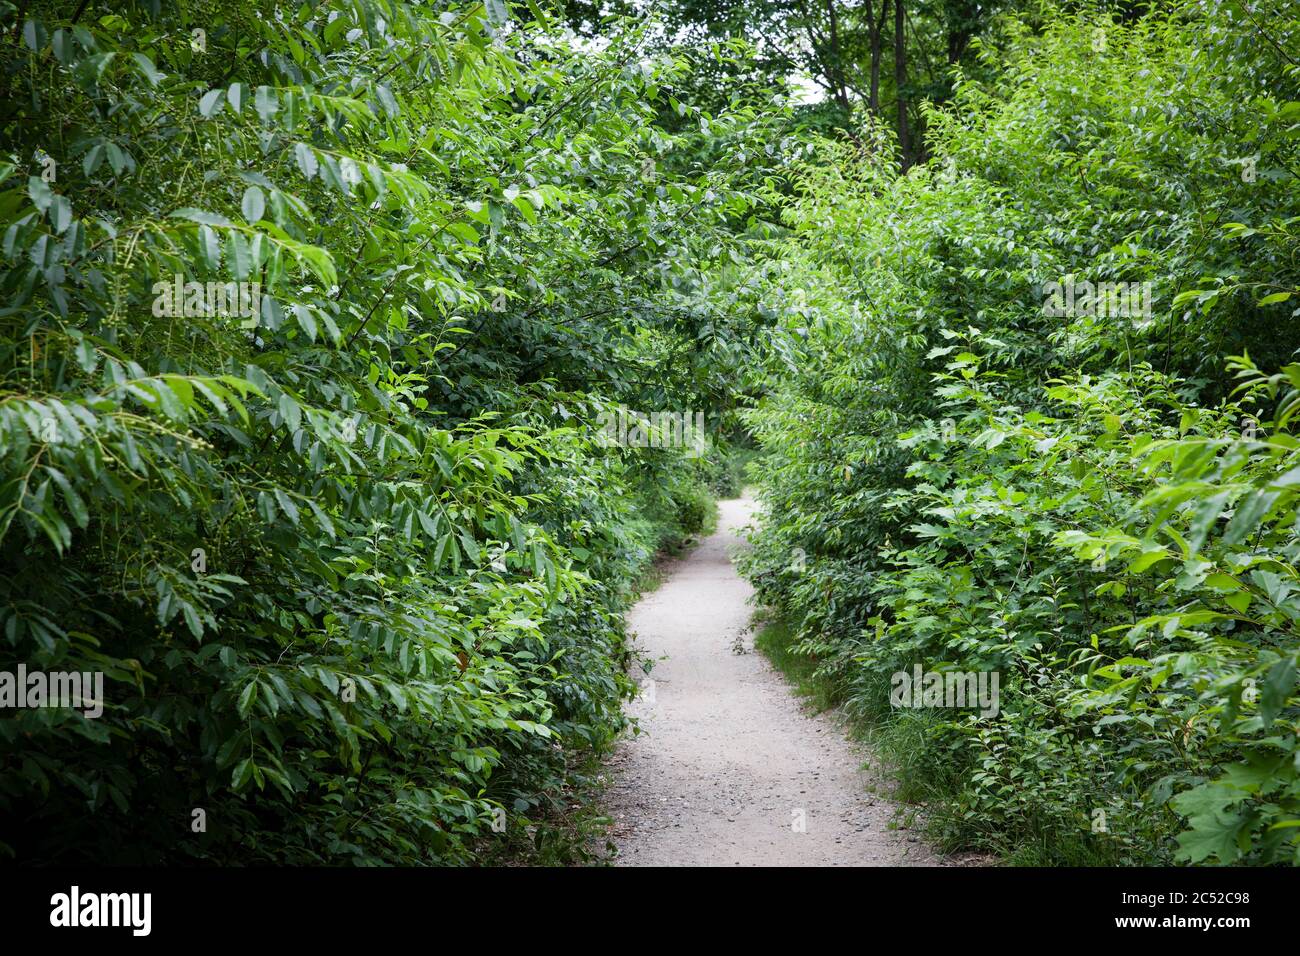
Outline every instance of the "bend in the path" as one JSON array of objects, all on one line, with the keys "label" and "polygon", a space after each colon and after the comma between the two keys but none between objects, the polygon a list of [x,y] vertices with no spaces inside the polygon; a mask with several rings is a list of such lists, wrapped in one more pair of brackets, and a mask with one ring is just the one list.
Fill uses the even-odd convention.
[{"label": "bend in the path", "polygon": [[649,675],[638,674],[644,693],[630,708],[644,732],[623,742],[610,768],[614,776],[608,799],[619,865],[935,865],[936,857],[914,834],[890,828],[894,806],[871,793],[861,754],[848,742],[831,716],[808,716],[783,679],[744,637],[749,629],[751,588],[732,567],[731,554],[741,543],[735,532],[750,520],[752,501],[741,499],[721,502],[718,530],[672,569],[663,585],[636,605],[628,619],[641,655],[656,661]]}]

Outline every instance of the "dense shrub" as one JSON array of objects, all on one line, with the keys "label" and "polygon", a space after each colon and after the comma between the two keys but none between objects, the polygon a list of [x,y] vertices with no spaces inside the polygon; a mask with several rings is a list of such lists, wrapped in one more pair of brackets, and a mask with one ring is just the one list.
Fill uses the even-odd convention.
[{"label": "dense shrub", "polygon": [[[8,711],[0,722],[0,850],[26,862],[174,860],[385,863],[469,861],[500,828],[522,835],[564,800],[582,763],[616,737],[626,690],[621,615],[652,552],[700,527],[710,510],[703,473],[678,450],[611,448],[601,441],[597,418],[604,407],[707,409],[746,353],[752,317],[722,315],[701,292],[704,274],[742,262],[750,190],[781,157],[736,158],[773,119],[746,102],[711,117],[671,97],[681,63],[639,53],[643,23],[613,30],[601,52],[573,46],[536,4],[415,4],[389,0],[172,4],[49,1],[4,22],[4,115],[0,138],[0,542],[0,668],[103,671],[108,677],[102,718],[54,708]],[[185,294],[185,283],[258,283],[247,316]],[[670,154],[706,130],[733,155],[706,167]],[[669,135],[654,120],[669,110],[692,125]]]},{"label": "dense shrub", "polygon": [[[795,648],[816,661],[822,686],[876,732],[897,767],[906,795],[926,801],[932,826],[947,846],[987,849],[1019,862],[1300,862],[1295,611],[1297,538],[1292,429],[1296,299],[1297,23],[1281,18],[1262,25],[1235,3],[1188,3],[1120,25],[1098,12],[1008,19],[984,55],[1001,70],[995,85],[959,81],[951,108],[929,112],[932,161],[900,178],[889,161],[888,139],[867,127],[857,148],[827,145],[796,178],[782,284],[783,328],[772,353],[772,392],[749,418],[765,452],[761,489],[768,515],[747,565],[761,594],[795,630]],[[924,669],[1000,672],[1000,713],[891,707],[891,674]],[[1052,315],[1049,283],[1152,282],[1154,307],[1147,316]]]}]

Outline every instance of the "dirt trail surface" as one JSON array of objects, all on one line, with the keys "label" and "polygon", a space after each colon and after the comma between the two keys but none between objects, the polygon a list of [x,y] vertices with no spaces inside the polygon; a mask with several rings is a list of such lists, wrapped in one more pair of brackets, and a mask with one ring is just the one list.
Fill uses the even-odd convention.
[{"label": "dirt trail surface", "polygon": [[888,829],[894,806],[867,790],[874,780],[861,768],[866,758],[847,741],[832,716],[808,716],[783,679],[753,647],[749,630],[751,586],[734,571],[730,556],[744,544],[735,532],[748,522],[754,506],[748,498],[721,502],[719,528],[686,558],[669,566],[667,581],[633,608],[628,621],[640,655],[655,661],[649,675],[636,671],[643,693],[628,709],[640,722],[643,733],[622,743],[612,762],[607,808],[614,821],[611,837],[620,850],[616,865],[937,865],[937,858],[913,833]]}]

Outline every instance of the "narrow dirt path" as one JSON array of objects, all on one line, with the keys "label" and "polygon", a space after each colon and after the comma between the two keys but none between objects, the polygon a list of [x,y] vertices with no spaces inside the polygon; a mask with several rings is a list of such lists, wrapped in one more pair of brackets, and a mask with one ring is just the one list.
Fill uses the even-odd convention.
[{"label": "narrow dirt path", "polygon": [[639,720],[644,733],[623,742],[611,763],[612,782],[606,804],[614,821],[611,837],[620,850],[616,865],[937,865],[936,857],[915,835],[888,828],[894,806],[868,792],[871,776],[861,769],[866,756],[856,751],[830,716],[807,716],[787,684],[748,640],[751,586],[734,571],[730,555],[742,544],[735,531],[748,522],[754,503],[741,499],[721,502],[719,529],[688,556],[671,567],[665,584],[637,604],[628,618],[641,655],[655,661],[650,674],[635,672],[644,689],[628,711]]}]

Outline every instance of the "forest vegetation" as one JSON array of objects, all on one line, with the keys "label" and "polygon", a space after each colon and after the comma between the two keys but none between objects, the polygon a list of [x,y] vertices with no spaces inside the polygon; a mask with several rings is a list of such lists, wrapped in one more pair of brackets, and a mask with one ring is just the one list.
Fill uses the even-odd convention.
[{"label": "forest vegetation", "polygon": [[[654,560],[710,526],[715,500],[751,482],[764,509],[742,568],[777,621],[768,642],[871,738],[940,847],[1030,864],[1293,864],[1300,862],[1300,440],[1300,203],[1300,16],[1280,0],[1097,2],[927,0],[526,3],[393,0],[9,0],[0,5],[0,670],[104,674],[103,711],[17,706],[0,717],[0,857],[21,863],[459,864],[587,859],[583,814],[634,689],[624,617]],[[925,669],[1000,674],[999,713],[890,706],[891,674]],[[705,444],[654,440],[663,413],[704,422]]]}]

